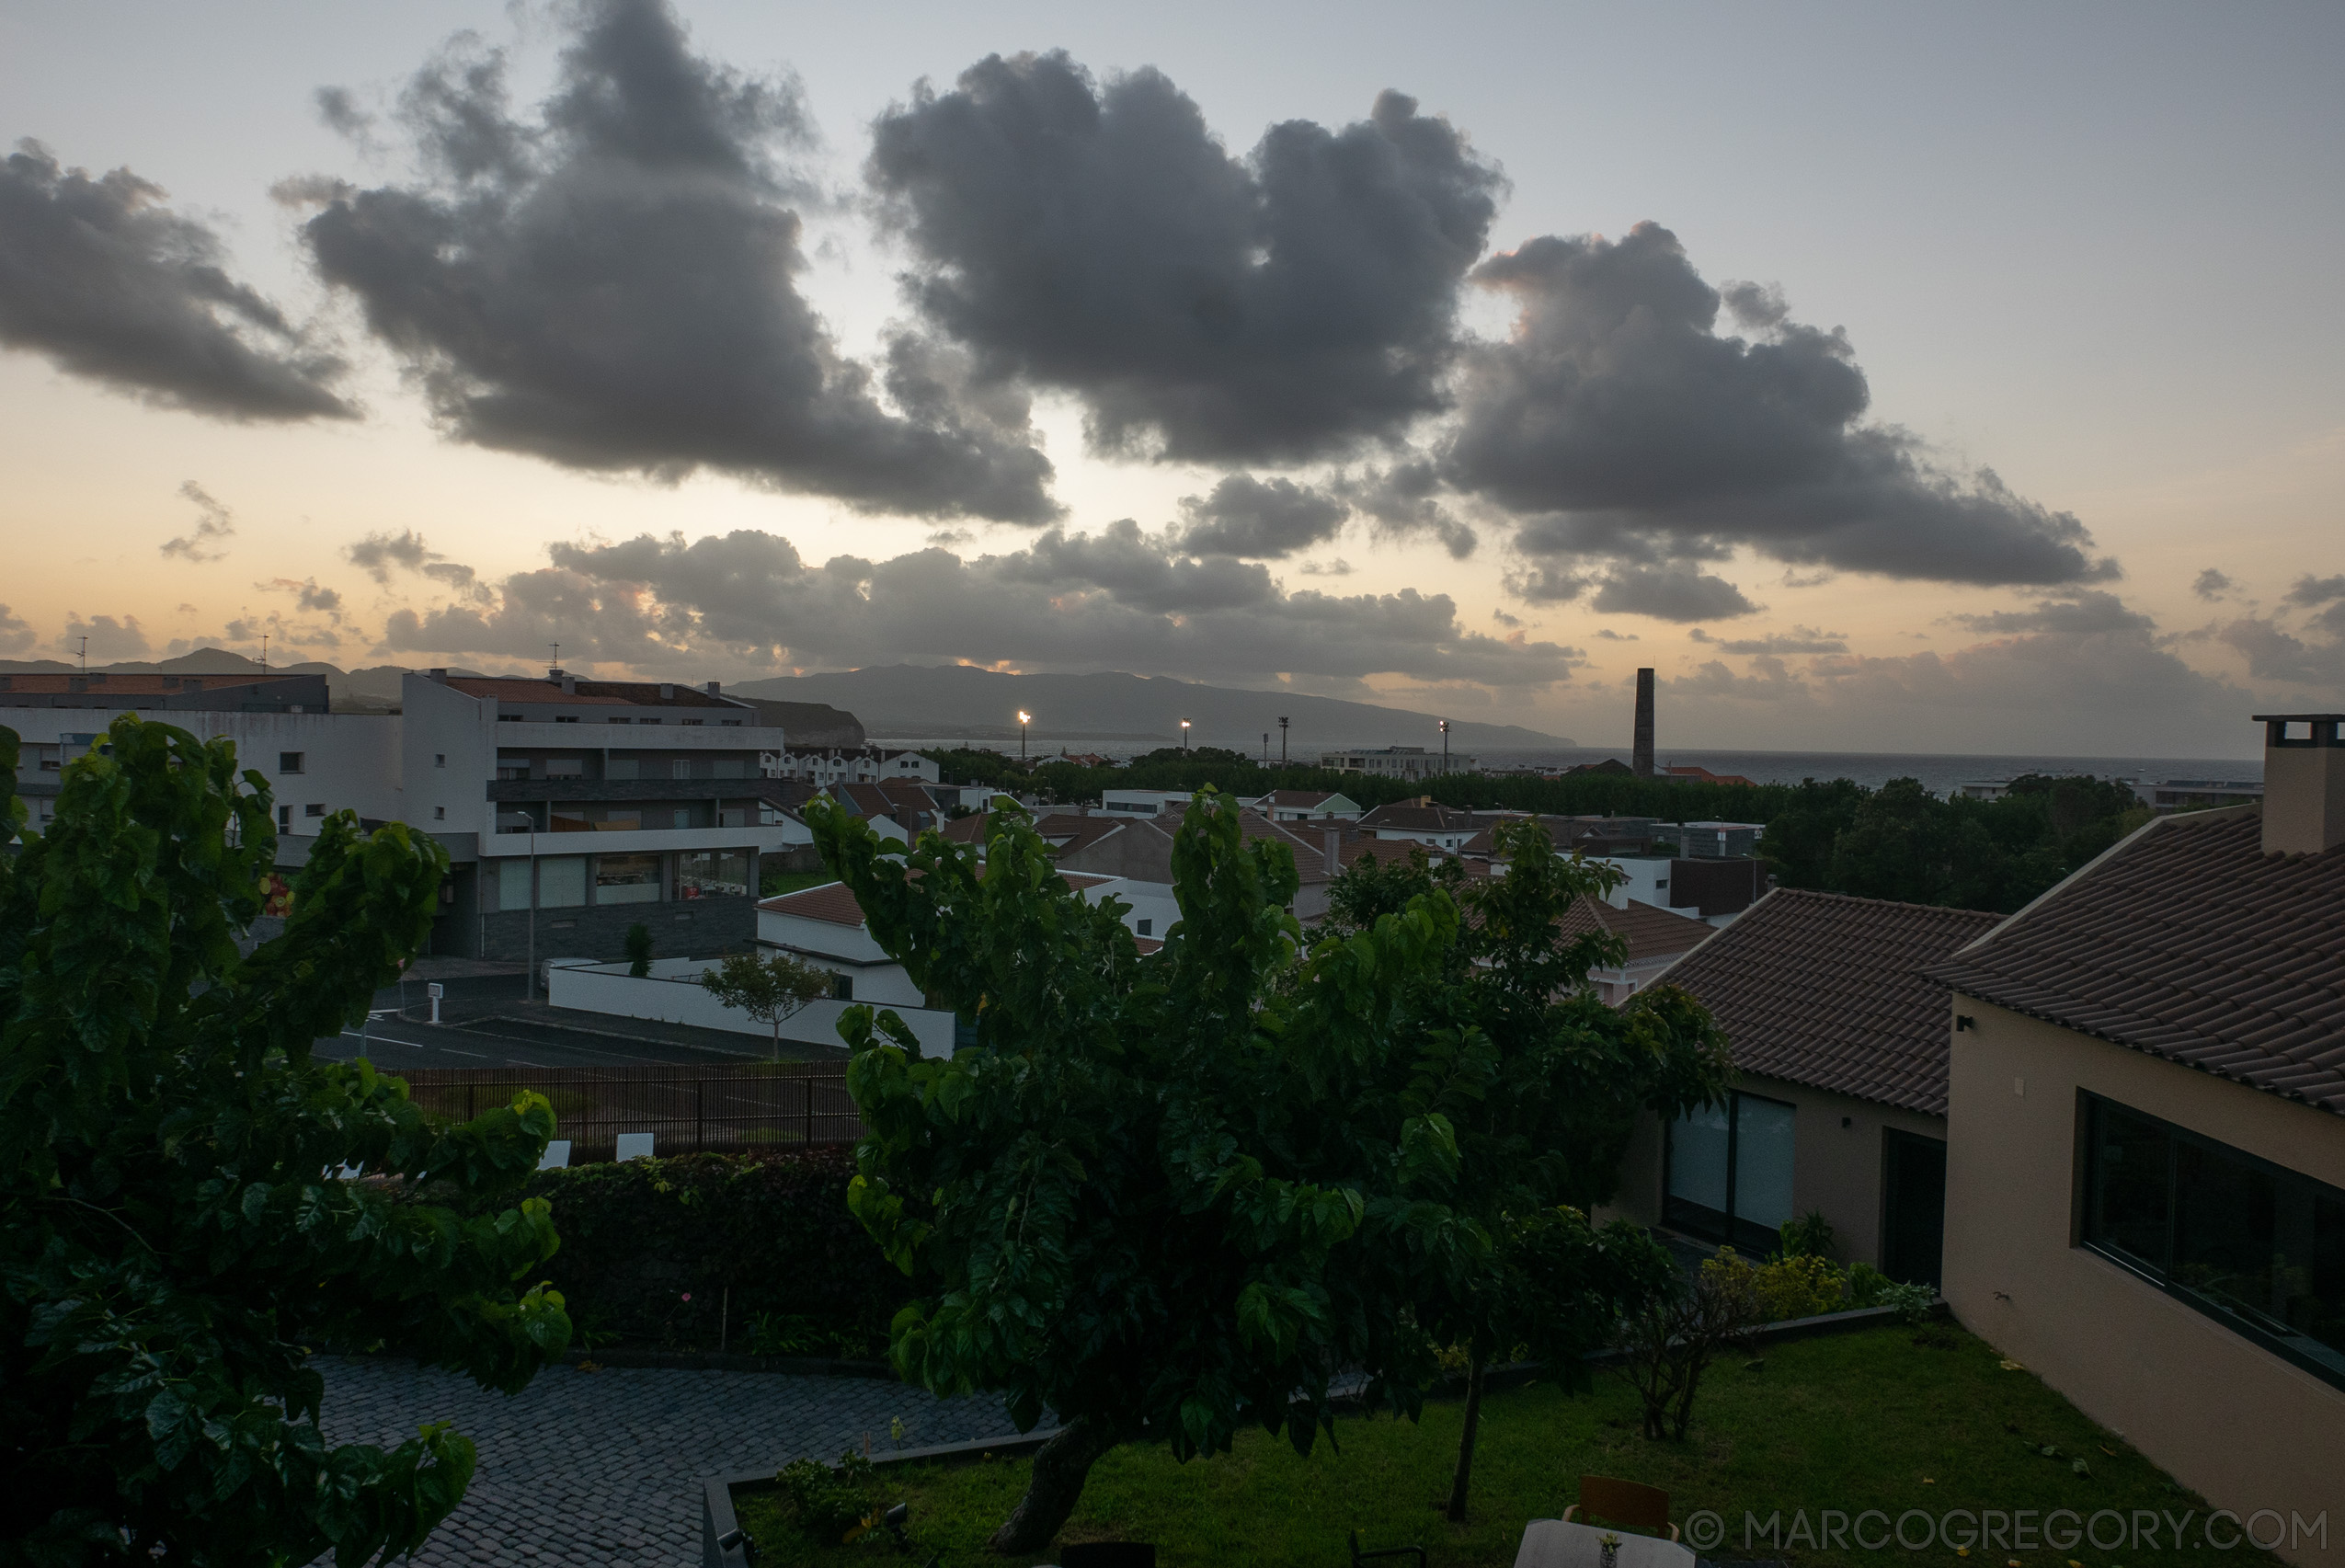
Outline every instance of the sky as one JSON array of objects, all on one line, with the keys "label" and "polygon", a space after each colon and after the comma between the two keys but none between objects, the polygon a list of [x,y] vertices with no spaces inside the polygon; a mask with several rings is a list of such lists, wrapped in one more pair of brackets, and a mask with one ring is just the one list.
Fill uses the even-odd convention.
[{"label": "sky", "polygon": [[0,11],[0,658],[157,658],[208,646],[351,665],[543,667],[725,681],[898,662],[1135,672],[1357,698],[1605,742],[1623,738],[1635,670],[1658,670],[1664,747],[2251,757],[2254,712],[2335,710],[2345,665],[2345,337],[2334,259],[2345,247],[2345,10],[2334,6],[942,6],[799,7],[701,0],[379,6],[19,3]]}]

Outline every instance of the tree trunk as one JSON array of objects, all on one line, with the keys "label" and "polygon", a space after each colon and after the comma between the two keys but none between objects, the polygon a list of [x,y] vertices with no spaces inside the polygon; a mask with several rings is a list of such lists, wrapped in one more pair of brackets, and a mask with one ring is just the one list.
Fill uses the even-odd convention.
[{"label": "tree trunk", "polygon": [[1034,1458],[1029,1489],[989,1542],[989,1551],[1006,1554],[1043,1551],[1058,1534],[1078,1501],[1092,1464],[1116,1445],[1118,1434],[1088,1417],[1077,1417],[1037,1450]]},{"label": "tree trunk", "polygon": [[1478,1431],[1480,1407],[1484,1380],[1485,1356],[1477,1349],[1470,1353],[1469,1379],[1461,1436],[1447,1516],[1451,1523],[1466,1522],[1469,1492]]}]

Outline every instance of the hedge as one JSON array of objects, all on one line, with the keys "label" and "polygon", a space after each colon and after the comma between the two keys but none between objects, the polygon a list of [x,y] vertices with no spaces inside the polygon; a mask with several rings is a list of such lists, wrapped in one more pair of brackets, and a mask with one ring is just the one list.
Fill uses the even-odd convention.
[{"label": "hedge", "polygon": [[852,1150],[832,1148],[772,1155],[694,1154],[539,1173],[524,1195],[549,1198],[561,1243],[545,1275],[565,1296],[586,1346],[609,1343],[699,1350],[729,1349],[764,1354],[875,1357],[884,1354],[888,1323],[912,1289],[845,1207],[845,1187],[854,1170]]}]

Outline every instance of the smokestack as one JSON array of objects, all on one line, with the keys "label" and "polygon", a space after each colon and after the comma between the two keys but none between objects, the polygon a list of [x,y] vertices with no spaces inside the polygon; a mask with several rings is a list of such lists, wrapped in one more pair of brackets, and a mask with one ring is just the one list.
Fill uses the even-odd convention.
[{"label": "smokestack", "polygon": [[2263,853],[2317,854],[2345,843],[2345,714],[2254,715],[2267,727],[2261,842]]},{"label": "smokestack", "polygon": [[1636,777],[1649,779],[1654,775],[1654,670],[1649,667],[1637,670],[1636,704],[1633,738],[1632,771]]}]

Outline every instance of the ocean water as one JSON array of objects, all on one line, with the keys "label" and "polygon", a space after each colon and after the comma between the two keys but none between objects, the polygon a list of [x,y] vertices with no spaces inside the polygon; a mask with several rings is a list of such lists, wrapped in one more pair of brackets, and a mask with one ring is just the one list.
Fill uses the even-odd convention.
[{"label": "ocean water", "polygon": [[[1656,765],[1693,765],[1764,783],[1796,784],[1808,777],[1822,781],[1846,778],[1872,788],[1896,777],[1914,777],[1932,793],[1943,795],[1963,782],[2008,778],[2030,773],[2073,774],[2141,782],[2185,780],[2261,782],[2262,761],[2121,757],[1988,755],[1683,750],[1657,748]],[[1613,758],[1629,761],[1626,749],[1553,748],[1519,750],[1482,749],[1474,753],[1486,771],[1523,768],[1556,769]],[[1123,761],[1153,750],[1158,743],[1035,740],[1032,751],[1037,759],[1059,750],[1088,751]],[[888,739],[889,746],[936,747],[985,744],[967,740]],[[1014,744],[998,748],[1014,756]]]}]

